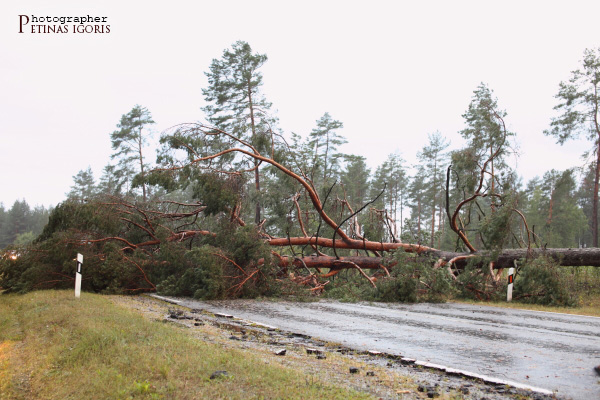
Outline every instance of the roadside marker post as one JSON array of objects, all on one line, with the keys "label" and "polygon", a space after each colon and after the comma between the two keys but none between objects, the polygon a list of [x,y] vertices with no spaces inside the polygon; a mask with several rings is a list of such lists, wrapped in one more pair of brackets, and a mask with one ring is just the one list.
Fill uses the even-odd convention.
[{"label": "roadside marker post", "polygon": [[511,302],[512,300],[512,295],[514,278],[515,268],[509,268],[508,277],[507,297],[507,302]]},{"label": "roadside marker post", "polygon": [[80,298],[81,288],[82,275],[81,274],[81,269],[83,261],[83,255],[78,253],[77,256],[77,268],[75,280],[75,296],[76,298]]}]

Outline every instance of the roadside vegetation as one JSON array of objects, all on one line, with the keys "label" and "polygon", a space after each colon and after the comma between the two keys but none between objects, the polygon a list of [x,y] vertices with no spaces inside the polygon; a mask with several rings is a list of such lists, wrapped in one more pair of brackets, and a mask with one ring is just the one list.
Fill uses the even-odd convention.
[{"label": "roadside vegetation", "polygon": [[[600,317],[600,272],[598,268],[588,267],[582,267],[578,268],[563,268],[559,270],[560,274],[555,278],[557,286],[563,287],[570,300],[567,305],[556,304],[552,305],[547,305],[540,301],[534,302],[535,299],[517,299],[511,302],[506,302],[506,298],[497,298],[493,300],[484,302],[471,298],[455,298],[450,301],[467,302],[473,304],[478,304],[501,307],[533,310],[539,311],[565,313]],[[515,289],[519,286],[519,281],[515,280]],[[543,300],[543,296],[539,297]]]},{"label": "roadside vegetation", "polygon": [[403,302],[444,302],[448,301],[545,311],[600,316],[600,269],[595,267],[561,267],[548,260],[538,259],[517,270],[513,290],[513,302],[506,302],[508,280],[506,270],[496,276],[487,275],[480,269],[467,269],[455,280],[451,279],[443,269],[432,270],[411,257],[404,255],[401,263],[391,271],[391,277],[381,281],[376,287],[369,285],[357,274],[350,271],[340,274],[324,294],[325,297],[351,302],[364,301]]},{"label": "roadside vegetation", "polygon": [[[25,295],[4,295],[0,300],[0,399],[176,399],[228,398],[232,399],[279,398],[366,399],[369,395],[333,385],[303,371],[284,366],[261,353],[226,348],[195,338],[185,329],[158,321],[151,321],[138,314],[117,306],[106,297],[87,293],[79,299],[74,299],[72,291],[38,291]],[[220,370],[226,370],[229,375],[210,380],[211,374]]]}]

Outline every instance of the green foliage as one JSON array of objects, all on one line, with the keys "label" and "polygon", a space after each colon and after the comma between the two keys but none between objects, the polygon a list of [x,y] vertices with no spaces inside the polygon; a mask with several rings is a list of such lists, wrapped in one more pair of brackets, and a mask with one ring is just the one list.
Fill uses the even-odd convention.
[{"label": "green foliage", "polygon": [[496,206],[493,210],[487,213],[480,222],[480,237],[484,245],[487,250],[499,250],[503,249],[510,238],[512,226],[511,221],[514,215],[515,199],[510,192],[505,194],[504,203]]},{"label": "green foliage", "polygon": [[136,265],[145,262],[145,255],[138,252],[124,257],[120,251],[120,247],[115,243],[82,244],[81,236],[73,230],[64,232],[57,232],[49,239],[26,246],[15,248],[14,252],[19,255],[17,259],[5,257],[0,260],[0,287],[9,292],[25,293],[32,290],[52,288],[57,289],[73,288],[76,269],[76,254],[81,253],[84,257],[82,290],[91,292],[120,293],[134,291],[151,288],[147,283],[140,279],[140,272]]},{"label": "green foliage", "polygon": [[456,290],[456,296],[462,299],[485,300],[499,300],[506,294],[506,284],[504,280],[496,282],[490,274],[489,265],[494,255],[487,258],[477,257],[473,257],[469,259],[464,269],[457,274],[457,278],[454,283]]},{"label": "green foliage", "polygon": [[173,271],[161,282],[157,286],[157,291],[162,294],[169,295],[186,296],[201,299],[213,299],[222,297],[225,291],[224,264],[223,260],[215,255],[219,250],[210,246],[207,245],[186,251],[182,261],[177,265],[177,271]]},{"label": "green foliage", "polygon": [[419,161],[417,168],[417,173],[410,185],[409,189],[410,199],[408,203],[410,207],[412,225],[417,228],[417,233],[420,234],[422,229],[429,232],[429,241],[425,243],[433,247],[436,232],[441,231],[441,224],[439,211],[445,203],[444,188],[444,181],[447,158],[445,152],[450,143],[438,132],[428,135],[429,141],[417,154]]},{"label": "green foliage", "polygon": [[494,97],[493,92],[487,85],[481,83],[473,93],[472,100],[463,116],[467,127],[459,133],[468,141],[468,146],[474,153],[477,160],[485,160],[489,158],[493,152],[498,151],[498,155],[495,159],[496,167],[504,166],[502,161],[507,152],[508,147],[504,145],[505,140],[504,133],[510,136],[514,134],[504,131],[501,118],[502,119],[506,116],[506,112],[499,109],[496,98]]},{"label": "green foliage", "polygon": [[[235,296],[244,297],[253,297],[274,295],[278,293],[280,289],[274,278],[276,267],[271,260],[271,250],[268,244],[263,241],[255,227],[251,225],[232,230],[233,225],[229,224],[221,227],[215,241],[226,256],[230,257],[238,266],[246,271],[240,275],[240,270],[230,262],[226,263],[228,275],[236,275],[240,277],[235,280],[230,281],[232,285],[244,279],[251,274],[253,279],[249,279],[238,291],[234,291]],[[254,273],[257,269],[258,273]]]},{"label": "green foliage", "polygon": [[83,202],[88,200],[92,198],[96,193],[95,181],[93,176],[93,172],[89,166],[86,170],[80,170],[73,178],[73,184],[70,191],[67,195],[69,199],[75,199]]},{"label": "green foliage", "polygon": [[369,192],[369,185],[368,181],[370,172],[367,166],[365,157],[350,155],[345,157],[346,159],[346,168],[341,174],[341,181],[348,201],[355,212],[367,202],[371,199],[368,198]]},{"label": "green foliage", "polygon": [[311,178],[319,193],[326,189],[334,179],[334,175],[339,171],[339,162],[343,155],[337,152],[339,146],[348,142],[342,135],[335,132],[339,129],[343,128],[343,123],[337,120],[333,120],[327,111],[320,119],[316,121],[317,127],[312,130],[309,136],[310,138],[308,144],[314,151],[314,157],[312,164]]},{"label": "green foliage", "polygon": [[577,303],[572,290],[571,280],[567,271],[555,261],[546,258],[540,257],[526,264],[520,268],[514,282],[513,297],[517,301],[525,303],[550,305],[551,306],[575,306]]},{"label": "green foliage", "polygon": [[[571,139],[576,139],[583,134],[593,145],[591,153],[598,156],[600,148],[600,127],[598,123],[598,115],[600,107],[600,48],[595,49],[585,49],[582,64],[583,68],[572,71],[571,76],[568,82],[560,82],[558,94],[554,97],[560,102],[553,108],[560,114],[552,119],[549,130],[544,131],[544,134],[554,137],[560,145]],[[588,197],[587,201],[591,203],[591,214],[589,218],[592,236],[592,246],[598,247],[598,193],[594,190],[587,191]],[[593,181],[595,188],[600,179],[600,164],[596,162],[594,166]],[[588,156],[591,152],[585,151],[584,158]]]},{"label": "green foliage", "polygon": [[129,289],[140,289],[139,270],[135,263],[144,262],[145,256],[138,251],[125,257],[121,252],[122,245],[109,241],[90,242],[98,237],[109,237],[118,234],[121,227],[117,217],[95,203],[80,203],[76,201],[67,201],[60,204],[52,211],[48,223],[39,237],[31,244],[15,248],[14,253],[18,255],[17,259],[4,257],[0,262],[0,287],[10,292],[25,292],[36,289],[51,288],[72,288],[76,265],[75,258],[77,253],[83,254],[85,275],[82,284],[82,290],[98,292],[119,292]]},{"label": "green foliage", "polygon": [[21,246],[26,245],[34,241],[36,237],[34,233],[31,231],[26,232],[21,234],[18,234],[13,244],[16,246]]},{"label": "green foliage", "polygon": [[217,174],[203,174],[198,176],[196,183],[193,189],[193,197],[200,199],[206,207],[204,213],[208,215],[213,215],[232,210],[235,206],[239,198],[242,189],[241,178],[236,176],[223,177]]},{"label": "green foliage", "polygon": [[204,240],[211,243],[188,249],[176,243],[169,243],[161,247],[161,251],[150,274],[152,280],[157,282],[157,291],[164,294],[209,299],[228,297],[243,297],[247,298],[277,294],[281,289],[273,278],[275,266],[271,262],[270,249],[259,236],[254,226],[248,226],[237,229],[231,223],[225,222],[218,229],[217,237]]},{"label": "green foliage", "polygon": [[107,209],[100,207],[95,202],[81,203],[72,200],[68,200],[54,207],[49,217],[48,222],[39,236],[36,240],[38,243],[51,238],[54,233],[67,231],[71,229],[83,232],[105,233],[110,235],[118,232],[120,226],[116,216],[107,211]]},{"label": "green foliage", "polygon": [[17,245],[23,245],[35,238],[42,230],[48,220],[49,210],[41,206],[31,208],[25,200],[16,200],[10,209],[5,209],[2,203],[0,203],[0,250],[12,244]]},{"label": "green foliage", "polygon": [[225,49],[221,59],[213,59],[210,68],[210,72],[206,73],[209,84],[208,88],[202,90],[207,106],[203,108],[208,117],[210,122],[220,129],[247,140],[251,140],[257,146],[258,132],[264,131],[269,121],[264,114],[272,106],[259,91],[262,84],[262,75],[259,70],[267,60],[267,56],[263,54],[253,53],[249,43],[242,41],[238,41],[233,44],[231,49]]},{"label": "green foliage", "polygon": [[[138,173],[144,178],[145,172],[148,168],[144,160],[144,149],[150,134],[143,131],[147,126],[155,123],[148,109],[139,105],[135,105],[129,113],[122,115],[121,119],[115,131],[110,135],[112,148],[115,152],[111,155],[111,159],[117,159],[118,163],[113,172],[119,177],[119,181],[112,184],[116,186],[116,191],[120,192],[122,187],[126,187],[128,195],[132,193],[133,183],[134,176]],[[145,202],[147,194],[145,184],[143,180],[136,180],[136,184],[142,186],[143,196]]]},{"label": "green foliage", "polygon": [[537,178],[530,181],[524,194],[525,202],[524,210],[526,213],[529,226],[534,228],[539,238],[537,241],[540,246],[555,247],[575,247],[582,243],[591,242],[584,211],[591,212],[591,207],[585,195],[583,199],[583,207],[577,203],[576,185],[573,170],[558,171],[552,170],[544,174],[542,179]]},{"label": "green foliage", "polygon": [[[567,268],[561,266],[555,261],[541,257],[526,263],[522,262],[514,281],[513,294],[513,301],[522,303],[537,304],[553,306],[573,306],[577,304],[574,273]],[[458,274],[456,285],[458,298],[475,300],[498,301],[505,301],[506,297],[507,284],[506,279],[502,278],[496,282],[489,274],[488,267],[490,259],[471,258],[465,269]]]},{"label": "green foliage", "polygon": [[373,299],[378,301],[395,302],[442,302],[447,300],[453,291],[451,280],[446,270],[442,268],[432,268],[432,260],[427,259],[422,256],[418,256],[400,251],[396,251],[393,258],[397,264],[392,268],[391,277],[380,280],[378,287],[372,290]]},{"label": "green foliage", "polygon": [[599,89],[600,83],[600,48],[596,49],[585,49],[582,63],[583,69],[572,70],[572,75],[568,82],[560,82],[558,94],[555,96],[560,102],[553,108],[561,113],[558,117],[552,118],[551,129],[544,132],[546,135],[550,135],[556,138],[558,143],[563,144],[568,140],[578,138],[581,133],[586,134],[589,141],[597,141],[599,133],[596,121],[600,99]]},{"label": "green foliage", "polygon": [[390,277],[380,277],[375,288],[362,276],[356,271],[350,270],[345,273],[351,276],[350,282],[346,277],[346,282],[331,286],[327,286],[326,297],[335,298],[345,301],[360,301],[403,302],[407,303],[424,302],[442,302],[447,300],[454,292],[451,280],[446,270],[442,268],[431,268],[432,263],[430,259],[398,250],[387,262],[395,265],[390,268]]}]

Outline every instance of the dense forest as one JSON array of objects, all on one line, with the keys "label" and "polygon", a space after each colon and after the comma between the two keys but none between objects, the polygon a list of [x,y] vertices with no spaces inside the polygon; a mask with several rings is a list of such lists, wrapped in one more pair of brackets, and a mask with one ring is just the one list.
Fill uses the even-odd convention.
[{"label": "dense forest", "polygon": [[[486,84],[476,87],[463,115],[465,148],[449,151],[449,142],[441,132],[430,132],[417,152],[418,164],[409,166],[397,152],[372,171],[363,156],[343,153],[344,124],[325,111],[306,135],[280,131],[273,107],[261,90],[263,77],[260,71],[268,56],[253,52],[248,42],[236,42],[208,67],[203,122],[180,124],[160,134],[157,155],[148,150],[155,139],[148,128],[154,123],[150,110],[138,104],[123,116],[110,136],[113,153],[98,181],[89,167],[76,173],[68,199],[52,210],[48,224],[40,231],[50,212],[18,202],[8,211],[0,207],[0,246],[17,245],[21,260],[4,260],[0,272],[0,286],[15,291],[70,284],[73,253],[83,252],[94,274],[83,282],[88,290],[133,292],[149,290],[200,297],[246,296],[296,290],[287,285],[306,286],[315,293],[327,292],[338,274],[349,270],[381,294],[385,285],[397,294],[403,291],[436,293],[459,281],[458,290],[487,298],[502,285],[493,270],[500,267],[502,249],[528,249],[512,260],[532,266],[534,249],[598,247],[598,198],[600,129],[598,125],[598,88],[600,81],[600,50],[586,50],[581,68],[572,72],[571,80],[559,83],[555,118],[548,122],[548,146],[585,134],[590,142],[590,151],[582,159],[580,167],[563,171],[552,170],[525,183],[509,164],[517,134],[506,129],[510,116]],[[398,288],[402,273],[415,281],[415,288]],[[15,272],[15,264],[29,262],[24,272]]]},{"label": "dense forest", "polygon": [[15,201],[10,209],[6,209],[2,203],[0,203],[0,250],[10,245],[25,245],[31,243],[42,231],[48,220],[48,216],[51,211],[43,206],[35,206],[33,209],[24,199]]}]

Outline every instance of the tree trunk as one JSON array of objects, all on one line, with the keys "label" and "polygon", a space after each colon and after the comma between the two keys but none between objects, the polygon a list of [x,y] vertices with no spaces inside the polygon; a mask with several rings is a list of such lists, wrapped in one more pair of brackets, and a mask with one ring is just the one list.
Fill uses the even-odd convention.
[{"label": "tree trunk", "polygon": [[[290,263],[298,267],[341,269],[353,268],[352,263],[363,269],[381,269],[384,258],[380,257],[351,256],[338,258],[329,256],[309,256],[304,258],[294,257],[282,257],[280,261],[281,267]],[[532,249],[529,255],[533,258],[545,256],[556,261],[562,266],[587,266],[600,267],[600,249],[596,248],[556,248],[554,249]],[[475,256],[485,257],[490,255],[490,252],[468,253],[460,253],[432,250],[422,252],[420,256],[429,256],[422,261],[433,264],[442,259],[447,262],[458,257],[464,257],[460,260],[453,265],[459,269],[464,267],[470,257]],[[528,249],[506,249],[501,252],[494,261],[494,269],[514,267],[514,262],[528,258]],[[393,267],[396,263],[387,263],[387,267]]]},{"label": "tree trunk", "polygon": [[594,183],[594,188],[592,208],[592,223],[591,230],[592,228],[593,247],[598,247],[598,207],[599,197],[598,190],[599,192],[600,170],[600,133],[596,150],[597,154],[596,167]]},{"label": "tree trunk", "polygon": [[[140,128],[138,140],[138,147],[140,163],[140,171],[143,178],[145,175],[143,159],[142,146],[142,131],[140,126]],[[144,204],[147,200],[146,187],[145,180],[142,181],[143,198]]]},{"label": "tree trunk", "polygon": [[435,224],[436,205],[437,185],[437,154],[435,157],[434,166],[433,189],[432,213],[431,227],[431,231],[430,246],[432,247],[434,246]]},{"label": "tree trunk", "polygon": [[[253,145],[255,145],[256,137],[256,131],[254,114],[252,97],[251,82],[249,77],[248,80],[248,95],[250,115],[251,120],[252,138]],[[255,179],[255,188],[257,192],[257,195],[260,195],[260,177],[258,169],[259,169],[259,161],[255,159],[254,161],[255,171],[254,169]],[[261,205],[258,199],[256,203],[255,217],[255,221],[256,225],[259,225],[261,221]]]},{"label": "tree trunk", "polygon": [[597,145],[596,149],[597,155],[594,188],[592,211],[592,225],[593,243],[593,247],[598,247],[598,211],[599,193],[598,195],[600,176],[600,125],[598,121],[599,108],[598,99],[597,84],[594,87],[594,108],[593,112],[594,116],[594,125],[597,136]]}]

